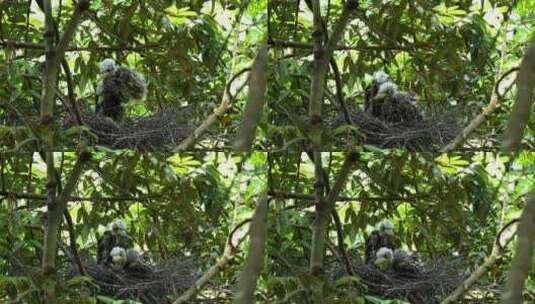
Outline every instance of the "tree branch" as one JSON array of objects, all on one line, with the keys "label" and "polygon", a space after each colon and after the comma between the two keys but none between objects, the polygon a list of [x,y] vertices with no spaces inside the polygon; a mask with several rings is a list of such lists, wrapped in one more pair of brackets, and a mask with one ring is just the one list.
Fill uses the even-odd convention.
[{"label": "tree branch", "polygon": [[502,144],[502,150],[510,152],[516,152],[519,150],[524,130],[529,120],[533,98],[533,93],[535,86],[535,34],[519,67],[516,83],[518,91],[516,101],[514,105],[507,125]]},{"label": "tree branch", "polygon": [[[339,45],[334,48],[334,51],[356,51],[360,52],[365,51],[385,51],[390,50],[411,51],[417,49],[429,49],[433,47],[427,44],[411,44],[409,45],[393,45],[371,46],[349,46]],[[289,48],[298,49],[313,50],[313,44],[273,39],[269,41],[269,42],[272,47]]]},{"label": "tree branch", "polygon": [[535,244],[535,191],[528,198],[517,230],[518,238],[516,253],[513,259],[511,268],[505,287],[505,291],[503,295],[502,302],[504,304],[519,304],[523,303],[523,291],[525,282],[532,266]]},{"label": "tree branch", "polygon": [[[129,51],[140,52],[149,50],[160,49],[165,49],[165,46],[161,44],[147,44],[143,45],[130,46],[128,45],[110,46],[102,46],[80,47],[69,47],[65,49],[65,52],[106,52]],[[9,48],[28,49],[41,50],[45,50],[45,45],[36,43],[15,41],[13,40],[0,40],[0,45]]]},{"label": "tree branch", "polygon": [[172,151],[175,153],[191,149],[195,144],[221,116],[231,109],[233,97],[230,91],[230,88],[233,82],[241,75],[246,72],[250,71],[251,67],[248,67],[243,69],[232,77],[227,84],[224,90],[222,98],[221,103],[207,119],[184,140]]},{"label": "tree branch", "polygon": [[234,302],[240,304],[255,303],[254,294],[256,288],[256,284],[262,270],[264,262],[267,231],[268,198],[265,192],[258,201],[249,229],[249,236],[250,240],[249,247],[244,267],[240,275],[238,290],[235,297]]},{"label": "tree branch", "polygon": [[500,84],[503,80],[506,77],[519,68],[515,67],[504,73],[498,80],[491,95],[491,99],[488,105],[483,109],[481,113],[472,120],[469,125],[462,130],[461,133],[456,136],[456,138],[449,143],[440,150],[441,153],[447,153],[455,150],[485,121],[499,106],[499,100],[504,97],[500,95],[499,88]]},{"label": "tree branch", "polygon": [[324,46],[322,46],[323,26],[320,10],[320,5],[319,0],[312,0],[312,6],[314,22],[314,31],[313,35],[314,41],[314,49],[313,47],[314,58],[313,69],[311,77],[311,89],[309,105],[310,136],[314,150],[321,150],[322,118],[322,107],[324,92],[325,77],[327,72],[328,64],[333,54],[335,47],[341,39],[345,29],[351,18],[351,16],[358,5],[357,0],[348,0],[345,4],[342,13],[335,26],[332,34]]},{"label": "tree branch", "polygon": [[45,152],[47,164],[47,172],[48,178],[47,187],[49,191],[47,202],[47,217],[44,240],[43,251],[42,271],[44,277],[43,288],[45,291],[46,302],[52,304],[57,302],[55,291],[57,283],[56,280],[56,260],[58,236],[59,227],[61,223],[61,219],[67,204],[67,199],[74,190],[83,171],[84,165],[90,158],[90,154],[86,152],[80,153],[74,166],[61,193],[56,197],[56,191],[57,183],[55,169],[53,165],[54,163],[53,152]]},{"label": "tree branch", "polygon": [[352,167],[358,158],[358,153],[352,151],[348,153],[332,188],[326,198],[318,205],[316,205],[316,217],[312,226],[312,243],[310,263],[310,272],[314,275],[321,273],[325,251],[325,247],[327,224],[328,224],[330,215],[335,206],[336,200],[346,181],[350,173]]},{"label": "tree branch", "polygon": [[79,274],[85,276],[86,274],[85,270],[81,261],[78,250],[76,244],[76,235],[74,230],[74,226],[71,215],[67,209],[65,209],[64,214],[65,220],[67,224],[68,232],[69,236],[69,240],[71,252],[73,256],[74,261],[78,269]]},{"label": "tree branch", "polygon": [[41,113],[41,122],[44,128],[46,144],[49,150],[53,149],[53,133],[50,127],[53,121],[53,114],[55,91],[60,62],[63,57],[68,44],[71,40],[77,27],[81,20],[83,13],[89,8],[90,0],[83,0],[78,3],[72,15],[58,44],[54,47],[54,35],[55,37],[54,23],[52,15],[52,8],[50,0],[45,0],[43,3],[45,18],[45,68],[43,76],[42,88]]},{"label": "tree branch", "polygon": [[[120,197],[122,196],[114,197],[87,197],[71,196],[67,197],[67,201],[78,201],[101,202],[112,202],[135,201],[140,201],[153,199],[163,197],[160,195],[151,195],[153,196],[132,197],[128,196]],[[43,195],[28,193],[20,193],[5,191],[0,191],[0,196],[3,197],[17,199],[22,199],[43,201],[47,201],[47,196]]]},{"label": "tree branch", "polygon": [[[338,196],[335,201],[349,201],[372,202],[397,201],[405,201],[410,200],[414,198],[425,198],[430,196],[428,195],[420,195],[422,196],[417,196],[409,198],[401,197],[370,197],[366,196],[358,197],[354,197]],[[307,201],[315,201],[315,197],[314,195],[298,193],[285,192],[275,191],[268,191],[268,193],[271,197],[279,199],[291,199]]]},{"label": "tree branch", "polygon": [[450,152],[454,150],[464,142],[482,123],[498,108],[499,104],[498,94],[493,90],[489,104],[483,109],[481,113],[472,120],[469,125],[464,128],[454,139],[440,150],[441,153],[446,153]]},{"label": "tree branch", "polygon": [[[475,269],[468,278],[461,283],[448,297],[443,300],[440,304],[445,304],[456,303],[461,297],[464,294],[471,289],[474,284],[486,273],[491,267],[495,265],[497,261],[501,258],[504,252],[504,247],[500,242],[500,237],[503,231],[509,227],[511,223],[517,221],[515,219],[502,227],[497,234],[490,254],[485,258],[484,262]],[[504,243],[507,244],[509,240],[513,238],[515,234],[511,233],[505,241]]]},{"label": "tree branch", "polygon": [[233,150],[237,152],[246,152],[250,150],[254,142],[257,128],[260,122],[264,107],[265,101],[265,95],[267,88],[267,84],[268,72],[267,68],[268,56],[268,48],[267,39],[262,42],[262,43],[255,58],[249,75],[248,86],[249,86],[248,99],[242,114],[242,118],[235,141],[233,145]]},{"label": "tree branch", "polygon": [[[237,252],[237,250],[232,243],[232,237],[235,231],[240,227],[246,223],[250,221],[250,219],[246,219],[248,220],[243,221],[234,228],[228,236],[224,251],[222,256],[220,256],[216,263],[211,267],[186,291],[176,300],[172,303],[175,304],[189,303],[199,292],[203,290],[210,280],[224,268],[234,257]],[[247,233],[241,238],[243,239]]]}]

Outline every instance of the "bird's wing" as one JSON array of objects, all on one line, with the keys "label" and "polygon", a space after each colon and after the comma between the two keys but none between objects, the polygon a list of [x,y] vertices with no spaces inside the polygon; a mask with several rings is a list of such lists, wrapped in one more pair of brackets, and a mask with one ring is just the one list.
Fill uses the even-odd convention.
[{"label": "bird's wing", "polygon": [[112,248],[112,236],[110,231],[106,231],[102,237],[97,241],[97,263],[102,263],[106,261],[110,252]]},{"label": "bird's wing", "polygon": [[365,262],[369,262],[375,259],[375,255],[376,251],[380,248],[380,236],[378,232],[374,230],[366,241],[365,246]]}]

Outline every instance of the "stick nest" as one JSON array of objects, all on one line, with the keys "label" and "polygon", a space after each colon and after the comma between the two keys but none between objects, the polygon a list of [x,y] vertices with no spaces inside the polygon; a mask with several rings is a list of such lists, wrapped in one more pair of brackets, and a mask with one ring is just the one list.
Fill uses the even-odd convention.
[{"label": "stick nest", "polygon": [[[369,112],[363,112],[353,111],[350,115],[353,125],[357,127],[357,135],[354,131],[350,136],[355,138],[360,144],[368,144],[384,148],[399,148],[414,151],[434,151],[439,149],[453,139],[461,130],[455,118],[456,115],[439,110],[432,111],[423,116],[418,111],[408,108],[406,104],[402,103],[397,104],[389,103],[383,107],[380,115],[374,115]],[[337,128],[347,124],[344,117],[340,115],[333,120],[332,127]]]},{"label": "stick nest", "polygon": [[166,150],[176,146],[183,140],[189,136],[194,129],[192,125],[187,122],[187,112],[170,109],[163,109],[151,116],[133,117],[126,117],[122,122],[117,123],[105,116],[89,114],[83,115],[82,120],[83,124],[89,128],[91,132],[96,135],[96,144],[116,149],[130,149],[146,151],[162,150]]},{"label": "stick nest", "polygon": [[[439,303],[439,299],[443,299],[453,291],[464,280],[459,262],[445,259],[439,259],[419,265],[417,272],[399,271],[391,269],[382,271],[373,265],[369,264],[362,264],[354,265],[353,268],[356,274],[367,288],[367,293],[373,295],[383,298],[398,299],[403,299],[413,304],[430,304]],[[342,266],[338,266],[336,271],[339,275],[344,272]]]},{"label": "stick nest", "polygon": [[99,294],[110,296],[116,298],[137,300],[143,303],[153,304],[162,303],[170,303],[172,298],[175,298],[189,288],[195,282],[194,271],[194,266],[192,261],[180,261],[176,260],[166,262],[153,267],[148,267],[150,271],[144,272],[139,272],[122,269],[117,270],[92,262],[86,263],[85,268],[87,275],[93,278],[94,282],[99,288]]}]

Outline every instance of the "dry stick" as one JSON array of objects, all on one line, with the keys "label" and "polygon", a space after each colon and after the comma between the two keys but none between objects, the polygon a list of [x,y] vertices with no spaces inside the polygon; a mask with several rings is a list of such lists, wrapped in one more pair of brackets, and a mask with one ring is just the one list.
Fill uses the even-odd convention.
[{"label": "dry stick", "polygon": [[175,301],[172,303],[175,304],[186,303],[195,297],[215,275],[220,272],[221,268],[222,270],[234,256],[235,252],[232,252],[231,247],[229,243],[227,243],[223,254],[214,265],[203,274],[195,283],[192,287],[191,287]]},{"label": "dry stick", "polygon": [[523,295],[524,283],[528,276],[532,266],[535,244],[535,192],[533,192],[528,199],[525,207],[517,230],[518,238],[516,253],[513,259],[511,268],[505,287],[505,293],[503,294],[502,301],[503,304],[521,304],[523,301]]},{"label": "dry stick", "polygon": [[[246,219],[238,224],[234,228],[229,235],[226,243],[223,255],[219,258],[215,264],[211,267],[185,292],[175,301],[174,300],[173,304],[189,303],[199,292],[203,290],[207,283],[229,263],[233,258],[237,252],[237,248],[232,244],[232,239],[235,232],[244,225],[250,221],[250,219]],[[238,241],[238,245],[239,244],[247,234],[246,234]]]},{"label": "dry stick", "polygon": [[336,198],[345,184],[346,180],[350,173],[351,169],[358,158],[358,153],[351,151],[347,155],[340,171],[331,190],[325,199],[321,203],[316,205],[316,217],[312,225],[312,240],[310,264],[310,270],[313,275],[321,273],[325,251],[325,247],[327,224],[328,224],[331,213],[335,206]]},{"label": "dry stick", "polygon": [[454,150],[460,146],[468,137],[472,133],[496,110],[500,106],[499,101],[502,97],[499,91],[499,86],[503,79],[519,68],[514,67],[502,75],[498,81],[497,81],[491,96],[491,99],[489,103],[482,111],[479,115],[475,117],[467,127],[465,127],[457,137],[440,150],[441,153],[445,153],[450,152]]},{"label": "dry stick", "polygon": [[266,242],[268,226],[267,225],[268,201],[267,193],[264,193],[259,200],[249,228],[250,243],[243,270],[240,275],[239,284],[234,303],[242,304],[254,303],[254,293],[256,289],[256,285],[264,264]]},{"label": "dry stick", "polygon": [[512,110],[511,115],[508,121],[502,144],[502,150],[509,152],[516,152],[519,150],[524,131],[529,119],[531,111],[531,106],[533,102],[533,91],[535,87],[535,34],[519,67],[516,83],[518,89],[517,98]]},{"label": "dry stick", "polygon": [[470,134],[476,130],[482,123],[486,121],[487,117],[491,115],[499,106],[499,102],[498,95],[495,90],[493,90],[489,104],[483,109],[481,113],[472,120],[469,125],[462,130],[453,140],[440,150],[441,153],[446,153],[450,152],[454,150],[466,140]]},{"label": "dry stick", "polygon": [[262,43],[257,55],[256,54],[249,77],[248,85],[249,87],[248,100],[243,111],[242,118],[233,148],[237,152],[246,152],[250,150],[255,138],[257,128],[261,118],[265,103],[265,95],[267,87],[267,83],[268,73],[267,69],[268,53],[268,49],[267,38]]},{"label": "dry stick", "polygon": [[511,233],[503,242],[503,246],[500,241],[502,237],[502,233],[515,223],[518,222],[518,219],[513,219],[503,226],[498,232],[493,245],[490,255],[486,257],[483,263],[464,281],[446,298],[439,304],[446,304],[453,303],[459,300],[461,296],[467,292],[498,260],[503,254],[507,245],[510,241],[514,237],[515,233]]},{"label": "dry stick", "polygon": [[223,94],[222,98],[221,103],[207,119],[184,140],[173,150],[174,153],[191,149],[195,144],[208,130],[218,119],[220,116],[224,115],[227,111],[231,109],[232,105],[232,101],[233,97],[230,91],[230,88],[233,82],[241,75],[246,72],[250,71],[250,67],[248,67],[243,69],[237,73],[230,79],[225,88]]}]

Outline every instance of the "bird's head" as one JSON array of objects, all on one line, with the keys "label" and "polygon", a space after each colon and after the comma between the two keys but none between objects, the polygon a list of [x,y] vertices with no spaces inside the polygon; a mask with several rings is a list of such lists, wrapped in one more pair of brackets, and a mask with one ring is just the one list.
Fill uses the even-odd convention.
[{"label": "bird's head", "polygon": [[398,92],[398,88],[396,84],[391,81],[387,81],[379,85],[376,97],[374,98],[384,98],[387,96],[393,97]]},{"label": "bird's head", "polygon": [[141,260],[141,256],[139,252],[137,250],[133,249],[128,249],[126,252],[126,262],[129,264],[137,263],[138,262]]},{"label": "bird's head", "polygon": [[384,233],[388,235],[394,235],[393,226],[392,222],[390,220],[386,219],[385,219],[379,223],[379,231]]},{"label": "bird's head", "polygon": [[126,261],[127,256],[126,253],[125,249],[121,247],[115,247],[111,250],[110,254],[111,255],[113,264],[118,265],[123,265]]},{"label": "bird's head", "polygon": [[373,81],[378,85],[385,83],[390,80],[389,75],[387,74],[383,71],[378,71],[374,73],[373,77]]},{"label": "bird's head", "polygon": [[407,251],[402,249],[395,249],[394,252],[394,258],[397,259],[407,259],[409,258],[411,254]]},{"label": "bird's head", "polygon": [[116,67],[116,64],[114,60],[110,58],[107,58],[102,61],[99,66],[100,74],[102,75],[106,75],[115,71]]},{"label": "bird's head", "polygon": [[126,232],[126,224],[121,220],[117,220],[112,223],[111,228],[114,234],[125,234]]},{"label": "bird's head", "polygon": [[374,263],[379,269],[384,270],[388,269],[392,264],[393,262],[393,251],[390,249],[386,247],[381,247],[376,253],[376,258],[374,262]]}]

